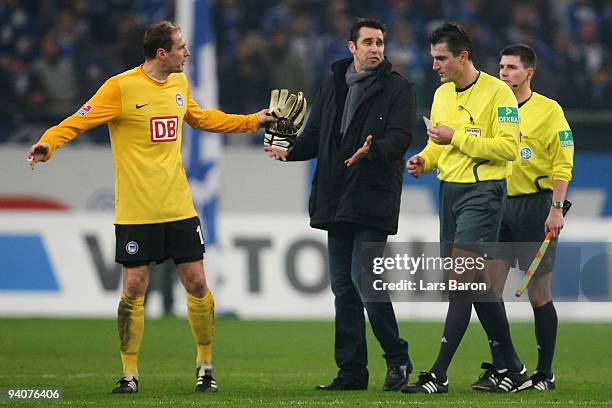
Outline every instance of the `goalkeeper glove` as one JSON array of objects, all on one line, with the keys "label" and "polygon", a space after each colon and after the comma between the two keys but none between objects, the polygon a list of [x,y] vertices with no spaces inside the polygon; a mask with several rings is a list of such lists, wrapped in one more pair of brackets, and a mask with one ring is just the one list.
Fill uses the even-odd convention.
[{"label": "goalkeeper glove", "polygon": [[266,132],[264,138],[264,146],[271,146],[280,150],[289,151],[295,143],[303,124],[307,108],[307,102],[302,92],[299,92],[297,96],[294,94],[289,94],[288,90],[284,89],[280,90],[272,90],[271,95],[269,113],[279,119],[278,122],[273,122],[266,124]]}]

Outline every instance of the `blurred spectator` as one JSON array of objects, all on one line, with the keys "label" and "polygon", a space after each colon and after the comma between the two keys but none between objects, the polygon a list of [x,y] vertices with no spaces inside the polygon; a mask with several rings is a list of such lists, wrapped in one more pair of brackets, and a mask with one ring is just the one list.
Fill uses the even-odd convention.
[{"label": "blurred spectator", "polygon": [[321,41],[319,37],[316,33],[316,29],[315,24],[307,13],[301,13],[296,15],[291,26],[291,30],[289,42],[289,46],[297,55],[301,60],[304,67],[310,71],[311,76],[315,73],[317,68],[316,63],[321,60]]},{"label": "blurred spectator", "polygon": [[13,55],[19,55],[25,58],[31,58],[36,47],[33,26],[32,10],[28,10],[26,6],[17,0],[7,0],[0,2],[0,64],[6,66]]},{"label": "blurred spectator", "polygon": [[280,27],[291,27],[297,7],[298,0],[281,0],[276,4],[264,12],[262,20],[263,24],[262,25],[264,35],[270,35],[275,30]]},{"label": "blurred spectator", "polygon": [[[223,110],[246,113],[268,102],[270,88],[277,85],[306,90],[310,100],[315,94],[310,84],[327,73],[329,63],[348,55],[346,38],[352,17],[369,15],[381,17],[387,24],[386,54],[395,67],[415,83],[421,106],[425,110],[439,81],[430,68],[428,35],[431,28],[441,20],[456,20],[465,26],[474,41],[474,58],[480,69],[496,75],[499,49],[512,42],[524,42],[534,47],[539,56],[538,72],[534,84],[536,90],[558,100],[565,107],[611,109],[610,92],[610,70],[612,39],[612,0],[328,0],[208,0],[212,4],[216,39],[220,104]],[[74,111],[110,76],[141,63],[143,56],[140,46],[143,27],[156,20],[173,19],[177,0],[0,0],[0,114],[16,123],[21,119],[53,121]]]},{"label": "blurred spectator", "polygon": [[601,67],[595,74],[593,83],[591,103],[594,108],[605,109],[609,109],[612,105],[612,76],[609,69],[605,67]]},{"label": "blurred spectator", "polygon": [[593,4],[592,0],[576,0],[569,4],[568,11],[568,16],[570,32],[574,38],[579,37],[579,34],[581,23],[586,21],[591,22],[596,22],[597,20],[598,14]]},{"label": "blurred spectator", "polygon": [[62,9],[59,13],[59,17],[57,23],[54,27],[51,32],[56,40],[61,57],[71,58],[71,59],[75,57],[77,44],[84,41],[89,31],[88,27],[85,21],[81,20],[77,20],[75,15],[71,9]]},{"label": "blurred spectator", "polygon": [[414,83],[418,101],[426,100],[429,96],[424,94],[425,92],[424,86],[426,71],[429,67],[429,59],[424,50],[419,47],[415,42],[411,26],[402,21],[396,21],[392,29],[389,33],[390,40],[385,43],[385,54],[392,64],[394,69],[407,77],[410,81]]},{"label": "blurred spectator", "polygon": [[175,0],[136,0],[134,10],[136,14],[142,17],[140,23],[143,27],[147,27],[156,22],[164,20],[174,20],[174,15],[176,4]]},{"label": "blurred spectator", "polygon": [[583,52],[586,59],[586,65],[587,71],[592,77],[602,67],[607,56],[602,45],[598,40],[598,29],[594,20],[583,20],[579,26],[579,39],[577,45],[579,49]]},{"label": "blurred spectator", "polygon": [[[553,44],[556,60],[555,75],[548,77],[548,81],[555,89],[550,93],[557,96],[555,99],[564,107],[573,107],[578,106],[588,99],[588,91],[590,83],[586,68],[586,61],[583,54],[578,49],[572,45],[567,32],[561,31],[557,31],[554,35]],[[536,75],[534,79],[534,89],[539,89],[545,86],[547,78],[542,75]]]},{"label": "blurred spectator", "polygon": [[238,0],[221,0],[216,3],[213,12],[217,52],[218,56],[218,71],[222,72],[230,66],[235,55],[242,32],[243,28],[244,8],[240,7]]},{"label": "blurred spectator", "polygon": [[286,88],[294,92],[301,91],[306,95],[307,99],[312,100],[313,95],[312,86],[313,82],[312,73],[304,63],[302,58],[289,46],[289,40],[287,36],[287,30],[283,27],[279,27],[271,34],[269,54],[270,52],[270,84],[272,88],[278,89]]},{"label": "blurred spectator", "polygon": [[319,62],[320,71],[318,73],[319,77],[328,75],[327,71],[333,62],[349,56],[348,46],[346,38],[351,26],[351,18],[349,17],[348,4],[345,0],[331,0],[326,11],[326,26],[328,31],[322,35],[322,58]]},{"label": "blurred spectator", "polygon": [[522,42],[525,33],[534,34],[538,33],[540,17],[535,6],[531,3],[520,3],[512,10],[512,18],[507,29],[507,38],[509,43],[517,43]]},{"label": "blurred spectator", "polygon": [[[219,103],[223,108],[237,113],[253,111],[269,102],[271,86],[269,76],[271,61],[266,49],[266,43],[261,35],[255,31],[245,35],[237,47],[236,58],[232,65],[219,73],[220,88]],[[240,143],[245,139],[241,139],[234,137],[227,139],[231,143]],[[254,141],[258,136],[249,136]]]},{"label": "blurred spectator", "polygon": [[74,64],[70,58],[64,57],[60,54],[60,50],[56,40],[51,34],[46,34],[43,38],[41,44],[41,55],[33,62],[32,67],[34,73],[40,78],[42,86],[46,94],[45,107],[46,112],[51,121],[57,121],[74,112],[78,108],[76,98],[77,94],[76,89]]},{"label": "blurred spectator", "polygon": [[142,40],[144,33],[143,25],[138,24],[137,20],[133,14],[129,13],[121,16],[116,30],[118,38],[116,44],[118,56],[121,66],[117,71],[120,72],[132,68],[141,64],[144,60],[144,52],[142,48]]},{"label": "blurred spectator", "polygon": [[8,119],[17,125],[20,120],[31,119],[45,119],[44,110],[47,97],[44,92],[39,78],[29,70],[27,69],[25,61],[21,56],[16,55],[8,61],[6,70],[0,73],[0,93],[4,99],[0,106],[0,116]]},{"label": "blurred spectator", "polygon": [[602,38],[605,43],[606,47],[608,50],[612,49],[612,0],[606,0],[605,4],[603,8],[603,12],[601,14],[602,18],[602,22],[601,27],[603,28],[602,33]]},{"label": "blurred spectator", "polygon": [[[417,44],[421,47],[425,47],[428,33],[426,33],[427,19],[424,13],[420,12],[421,6],[419,0],[387,0],[386,5],[383,9],[382,19],[391,31],[395,32],[398,25],[404,25],[408,24],[410,28],[410,35]],[[400,32],[403,33],[402,28],[399,28]],[[392,38],[396,35],[393,33]]]},{"label": "blurred spectator", "polygon": [[594,21],[585,19],[580,23],[579,30],[579,40],[577,44],[577,48],[585,62],[585,68],[587,76],[591,78],[589,90],[590,94],[588,98],[582,102],[594,107],[598,106],[605,107],[606,103],[608,108],[612,107],[612,100],[606,99],[607,89],[609,86],[609,72],[611,59],[609,51],[605,50],[603,44],[598,41],[598,28]]},{"label": "blurred spectator", "polygon": [[502,47],[495,39],[491,32],[478,20],[475,19],[466,23],[464,26],[473,43],[473,53],[472,58],[478,68],[487,72],[496,72],[498,69],[498,59],[497,54]]},{"label": "blurred spectator", "polygon": [[458,4],[458,9],[455,14],[457,16],[456,19],[464,23],[471,23],[480,21],[483,22],[482,8],[483,0],[462,0],[456,4]]}]

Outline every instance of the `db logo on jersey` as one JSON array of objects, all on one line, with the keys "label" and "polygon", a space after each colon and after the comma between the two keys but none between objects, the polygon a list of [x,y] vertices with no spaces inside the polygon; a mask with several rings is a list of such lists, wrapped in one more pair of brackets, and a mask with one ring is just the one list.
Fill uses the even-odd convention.
[{"label": "db logo on jersey", "polygon": [[151,138],[152,142],[164,142],[173,141],[177,140],[178,122],[178,116],[171,116],[169,117],[155,117],[150,119]]}]

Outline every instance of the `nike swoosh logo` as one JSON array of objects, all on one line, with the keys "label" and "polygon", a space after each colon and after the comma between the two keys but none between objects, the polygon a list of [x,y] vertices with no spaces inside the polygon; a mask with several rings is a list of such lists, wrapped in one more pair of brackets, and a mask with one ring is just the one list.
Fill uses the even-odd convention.
[{"label": "nike swoosh logo", "polygon": [[136,104],[136,109],[139,109],[143,107],[149,105],[147,104],[141,104],[143,105]]}]

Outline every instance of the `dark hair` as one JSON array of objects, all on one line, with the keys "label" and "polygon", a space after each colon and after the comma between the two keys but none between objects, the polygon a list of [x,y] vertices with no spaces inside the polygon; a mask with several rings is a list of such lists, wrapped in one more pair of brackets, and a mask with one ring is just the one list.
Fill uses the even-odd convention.
[{"label": "dark hair", "polygon": [[472,53],[472,43],[469,36],[463,27],[459,24],[455,22],[445,22],[431,33],[429,39],[431,45],[434,45],[445,42],[447,45],[450,52],[456,57],[463,51],[468,51],[468,58],[471,59]]},{"label": "dark hair", "polygon": [[379,20],[375,18],[358,18],[353,21],[350,31],[349,41],[352,41],[353,43],[357,43],[359,36],[359,32],[362,27],[366,27],[381,30],[384,37],[386,30],[386,26]]},{"label": "dark hair", "polygon": [[149,27],[145,33],[143,39],[143,47],[146,60],[154,59],[160,47],[169,52],[172,46],[172,34],[181,30],[177,25],[169,21],[162,21]]},{"label": "dark hair", "polygon": [[500,57],[505,55],[512,56],[518,56],[522,63],[526,68],[531,68],[535,69],[537,64],[537,55],[535,51],[531,47],[527,45],[522,43],[518,43],[505,47],[500,53]]}]

